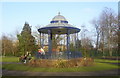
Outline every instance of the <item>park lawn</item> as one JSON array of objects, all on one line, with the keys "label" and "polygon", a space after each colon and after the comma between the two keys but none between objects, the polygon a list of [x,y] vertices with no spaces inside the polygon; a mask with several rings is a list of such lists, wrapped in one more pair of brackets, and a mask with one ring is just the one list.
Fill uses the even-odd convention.
[{"label": "park lawn", "polygon": [[[118,60],[112,60],[98,59],[94,59],[95,61],[95,65],[93,66],[84,67],[80,67],[66,68],[44,68],[36,67],[32,67],[22,64],[6,64],[2,65],[2,68],[5,69],[12,70],[25,71],[40,72],[81,72],[94,71],[98,71],[107,70],[116,69],[120,68],[120,67],[119,67],[116,65],[109,64],[103,63],[97,63],[100,62],[107,62],[114,63],[118,63]],[[2,57],[2,62],[19,62],[19,57]]]},{"label": "park lawn", "polygon": [[[2,57],[2,62],[18,62],[19,61],[19,57],[11,57],[13,56],[9,57],[5,56],[7,57]],[[120,63],[120,61],[116,60],[112,60],[100,59],[94,59],[95,62],[103,62],[116,63]],[[33,57],[32,56],[32,58],[33,58]]]},{"label": "park lawn", "polygon": [[112,60],[100,59],[94,59],[95,62],[101,62],[114,63],[120,63],[120,61],[116,60]]},{"label": "park lawn", "polygon": [[2,57],[2,62],[19,62],[19,57],[18,57],[10,56],[12,57],[8,56],[10,57],[6,56],[4,57]]},{"label": "park lawn", "polygon": [[[2,57],[2,62],[19,62],[19,57],[9,56],[4,56],[6,57]],[[31,58],[34,59],[34,57]]]},{"label": "park lawn", "polygon": [[2,68],[3,69],[11,70],[24,71],[39,72],[83,72],[98,71],[102,71],[107,70],[116,69],[120,68],[120,67],[119,67],[116,65],[109,64],[103,63],[95,63],[95,65],[94,66],[80,67],[65,68],[47,68],[33,67],[32,67],[22,64],[17,65],[19,64],[4,64]]}]

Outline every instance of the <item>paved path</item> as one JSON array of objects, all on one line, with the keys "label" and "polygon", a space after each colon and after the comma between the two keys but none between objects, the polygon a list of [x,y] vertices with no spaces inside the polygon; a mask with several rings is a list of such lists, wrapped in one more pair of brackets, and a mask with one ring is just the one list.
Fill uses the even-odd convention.
[{"label": "paved path", "polygon": [[115,70],[100,71],[94,72],[36,72],[22,71],[18,71],[6,70],[2,70],[2,75],[5,76],[118,76],[118,69],[113,69]]},{"label": "paved path", "polygon": [[24,64],[20,62],[3,62],[1,63],[0,64]]},{"label": "paved path", "polygon": [[[116,69],[104,71],[99,71],[95,72],[97,71],[93,72],[36,72],[22,71],[16,71],[3,69],[2,71],[2,75],[5,76],[118,76],[118,74],[119,76],[118,71],[120,71],[120,69]],[[12,63],[12,64],[16,62],[11,63],[13,62],[4,62],[1,64],[8,64]],[[18,63],[16,64],[20,64],[22,63]]]}]

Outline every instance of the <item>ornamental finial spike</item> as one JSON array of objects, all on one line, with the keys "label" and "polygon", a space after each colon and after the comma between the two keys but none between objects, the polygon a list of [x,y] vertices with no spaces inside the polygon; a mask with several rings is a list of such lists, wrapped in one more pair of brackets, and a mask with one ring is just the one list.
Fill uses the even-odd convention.
[{"label": "ornamental finial spike", "polygon": [[60,15],[60,12],[58,12],[58,15]]}]

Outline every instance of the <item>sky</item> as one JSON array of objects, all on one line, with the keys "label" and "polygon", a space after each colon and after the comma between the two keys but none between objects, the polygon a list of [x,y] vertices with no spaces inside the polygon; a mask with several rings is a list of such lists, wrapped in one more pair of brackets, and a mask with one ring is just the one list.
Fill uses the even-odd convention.
[{"label": "sky", "polygon": [[39,26],[44,26],[48,25],[54,16],[58,15],[58,11],[59,12],[68,20],[69,24],[73,25],[81,29],[81,26],[84,25],[85,25],[89,32],[92,34],[88,33],[90,37],[92,35],[94,34],[92,33],[94,30],[92,24],[89,22],[93,19],[97,19],[97,17],[99,17],[102,11],[105,7],[111,8],[116,12],[114,13],[118,13],[118,2],[84,2],[13,2],[6,2],[2,1],[4,2],[0,2],[0,32],[1,30],[0,37],[3,34],[14,34],[17,32],[15,31],[21,32],[22,29],[26,21],[27,22],[32,26],[32,31],[37,31],[36,27]]}]

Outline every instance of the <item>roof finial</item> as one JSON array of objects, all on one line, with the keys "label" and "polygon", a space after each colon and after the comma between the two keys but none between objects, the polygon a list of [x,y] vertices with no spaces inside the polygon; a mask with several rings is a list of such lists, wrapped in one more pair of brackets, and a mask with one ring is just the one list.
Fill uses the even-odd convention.
[{"label": "roof finial", "polygon": [[60,15],[60,12],[58,12],[58,15]]}]

